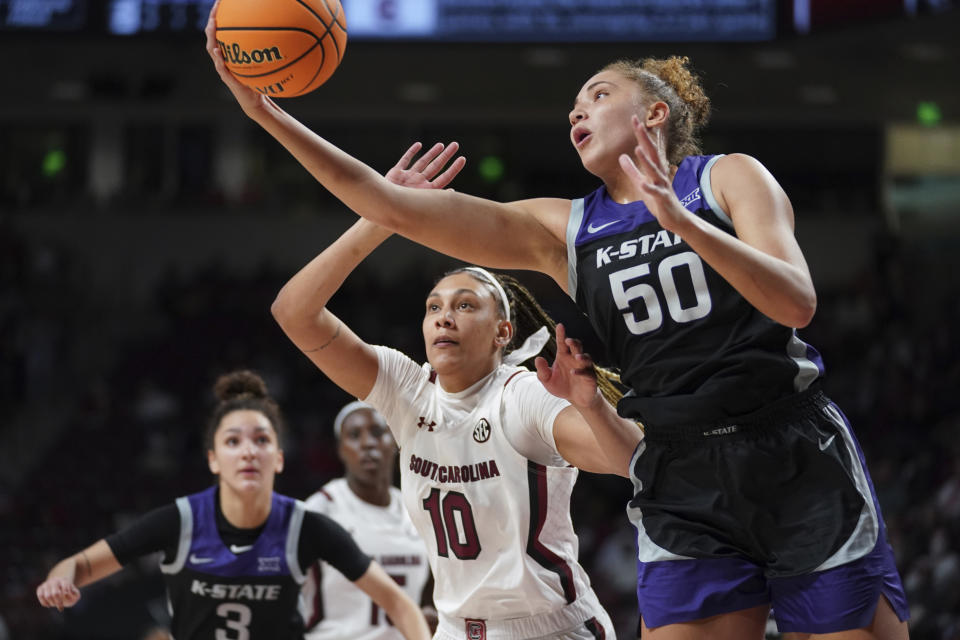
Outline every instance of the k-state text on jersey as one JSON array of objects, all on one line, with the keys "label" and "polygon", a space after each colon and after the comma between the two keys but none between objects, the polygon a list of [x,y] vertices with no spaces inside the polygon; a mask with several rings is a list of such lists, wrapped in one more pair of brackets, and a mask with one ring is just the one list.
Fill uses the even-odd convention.
[{"label": "k-state text on jersey", "polygon": [[678,235],[665,230],[661,230],[655,233],[646,234],[634,239],[627,240],[618,245],[611,245],[596,249],[597,269],[611,263],[614,258],[621,260],[631,258],[637,255],[645,255],[661,247],[672,247],[682,243],[682,238]]},{"label": "k-state text on jersey", "polygon": [[274,584],[208,584],[202,580],[193,579],[191,586],[191,593],[215,599],[246,600],[278,600],[280,596],[282,585]]}]

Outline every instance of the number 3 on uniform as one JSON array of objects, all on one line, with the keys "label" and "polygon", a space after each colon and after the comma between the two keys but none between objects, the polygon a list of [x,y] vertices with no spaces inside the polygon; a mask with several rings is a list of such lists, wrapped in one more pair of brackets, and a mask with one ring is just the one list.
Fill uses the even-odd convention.
[{"label": "number 3 on uniform", "polygon": [[[677,323],[690,322],[704,317],[710,313],[712,305],[702,261],[696,253],[689,251],[667,257],[659,263],[657,274],[670,317]],[[635,335],[642,335],[660,328],[663,322],[663,313],[656,290],[651,284],[641,283],[628,287],[624,286],[626,281],[650,275],[650,263],[643,263],[610,274],[609,279],[614,300],[623,315],[628,330]],[[692,282],[692,286],[696,297],[696,304],[687,308],[682,307],[674,277],[674,270],[681,266],[686,266]],[[638,320],[635,313],[629,309],[634,300],[641,300],[646,310],[646,319]]]},{"label": "number 3 on uniform", "polygon": [[440,500],[440,489],[433,488],[427,498],[423,500],[423,507],[430,513],[437,544],[438,556],[448,557],[450,549],[459,560],[471,560],[478,557],[481,548],[471,507],[465,495],[451,490]]},{"label": "number 3 on uniform", "polygon": [[[217,615],[225,619],[225,626],[236,634],[234,635],[223,629],[216,629],[215,640],[249,640],[250,637],[249,626],[252,619],[252,614],[250,608],[245,605],[237,603],[223,603],[217,607],[216,611]],[[231,614],[236,614],[236,618],[232,617]]]}]

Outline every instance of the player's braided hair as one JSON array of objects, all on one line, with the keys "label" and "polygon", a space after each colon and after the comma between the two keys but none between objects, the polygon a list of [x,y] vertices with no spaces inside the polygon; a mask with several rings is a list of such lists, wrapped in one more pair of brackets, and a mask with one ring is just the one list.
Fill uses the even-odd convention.
[{"label": "player's braided hair", "polygon": [[204,444],[207,449],[214,449],[214,436],[223,418],[229,413],[239,410],[251,410],[260,412],[267,418],[273,427],[281,444],[285,430],[285,424],[278,405],[269,394],[264,380],[254,372],[247,370],[237,370],[220,376],[214,384],[213,392],[217,402],[205,429]]},{"label": "player's braided hair", "polygon": [[[524,343],[525,339],[545,325],[551,337],[539,355],[552,362],[556,355],[557,349],[555,334],[556,323],[539,304],[531,292],[515,278],[506,274],[490,272],[498,281],[506,293],[511,306],[510,317],[514,330],[513,338],[505,348],[504,356]],[[598,387],[606,400],[615,406],[623,394],[619,387],[620,377],[616,372],[594,365]],[[444,276],[459,273],[466,273],[489,288],[502,316],[506,317],[506,311],[503,307],[498,292],[476,272],[462,268],[450,271]],[[534,357],[524,363],[524,365],[532,369]]]},{"label": "player's braided hair", "polygon": [[667,141],[666,158],[672,165],[679,165],[685,156],[700,154],[700,148],[696,133],[708,121],[710,113],[710,101],[701,85],[700,78],[688,68],[689,57],[672,56],[664,59],[650,58],[635,60],[619,60],[605,66],[601,71],[615,71],[637,82],[645,93],[657,100],[665,102],[671,110],[667,126]]}]

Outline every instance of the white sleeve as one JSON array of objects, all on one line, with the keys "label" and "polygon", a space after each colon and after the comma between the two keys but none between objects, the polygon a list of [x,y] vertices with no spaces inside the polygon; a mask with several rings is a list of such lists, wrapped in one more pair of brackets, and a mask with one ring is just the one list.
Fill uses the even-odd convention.
[{"label": "white sleeve", "polygon": [[403,447],[410,428],[415,428],[416,419],[413,401],[419,394],[424,385],[429,383],[429,372],[410,358],[401,352],[384,346],[374,345],[378,360],[378,374],[374,385],[367,397],[362,399],[376,408],[386,421],[399,447]]},{"label": "white sleeve", "polygon": [[555,419],[560,412],[571,404],[567,401],[552,395],[544,388],[533,372],[526,372],[515,375],[504,388],[501,410],[505,435],[516,451],[530,460],[548,466],[570,466],[557,450],[553,432]]}]

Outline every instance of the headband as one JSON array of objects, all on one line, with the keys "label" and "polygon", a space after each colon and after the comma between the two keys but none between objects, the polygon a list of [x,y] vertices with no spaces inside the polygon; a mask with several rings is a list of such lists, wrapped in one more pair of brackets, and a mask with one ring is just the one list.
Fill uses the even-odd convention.
[{"label": "headband", "polygon": [[335,418],[333,427],[335,436],[339,441],[342,425],[346,418],[357,410],[366,409],[373,411],[375,420],[382,425],[384,424],[383,418],[371,404],[357,400],[349,403],[340,410]]},{"label": "headband", "polygon": [[540,353],[551,337],[549,332],[546,326],[541,326],[537,331],[529,335],[522,345],[505,356],[503,360],[504,364],[512,366],[517,366]]},{"label": "headband", "polygon": [[469,271],[480,275],[494,287],[498,294],[505,310],[505,315],[508,322],[510,321],[510,307],[509,300],[505,291],[497,279],[489,272],[482,268],[474,266],[464,268],[464,271]]}]

